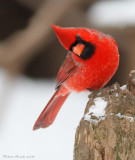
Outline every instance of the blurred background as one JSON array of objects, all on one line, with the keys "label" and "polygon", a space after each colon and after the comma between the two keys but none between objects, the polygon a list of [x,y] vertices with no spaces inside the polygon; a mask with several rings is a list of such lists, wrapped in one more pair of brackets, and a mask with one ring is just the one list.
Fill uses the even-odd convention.
[{"label": "blurred background", "polygon": [[78,94],[73,94],[68,98],[60,112],[54,124],[50,127],[46,129],[33,132],[32,128],[35,121],[42,110],[54,92],[55,84],[55,78],[60,67],[66,55],[67,52],[59,43],[51,27],[52,23],[65,27],[88,27],[100,30],[101,31],[112,36],[118,44],[120,56],[120,63],[117,72],[109,83],[117,82],[121,85],[125,84],[130,70],[135,68],[135,0],[61,0],[0,0],[0,131],[0,159],[4,158],[4,156],[15,156],[11,158],[24,156],[25,159],[40,159],[55,160],[53,159],[66,160],[73,159],[73,150],[75,130],[83,114],[88,98],[88,94],[84,93]]}]

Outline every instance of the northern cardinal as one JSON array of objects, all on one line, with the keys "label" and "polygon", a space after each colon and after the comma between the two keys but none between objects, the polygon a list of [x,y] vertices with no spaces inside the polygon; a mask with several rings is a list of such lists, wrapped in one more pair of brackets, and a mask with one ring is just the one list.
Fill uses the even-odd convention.
[{"label": "northern cardinal", "polygon": [[72,91],[79,92],[89,90],[97,90],[104,86],[111,78],[117,70],[119,62],[119,55],[118,48],[116,43],[112,37],[101,32],[93,29],[87,28],[63,28],[55,25],[51,25],[58,38],[60,42],[64,47],[64,48],[68,50],[68,53],[65,60],[60,69],[56,78],[56,91],[42,112],[34,125],[33,130],[41,128],[45,128],[51,125],[55,119],[57,114],[64,102]]}]

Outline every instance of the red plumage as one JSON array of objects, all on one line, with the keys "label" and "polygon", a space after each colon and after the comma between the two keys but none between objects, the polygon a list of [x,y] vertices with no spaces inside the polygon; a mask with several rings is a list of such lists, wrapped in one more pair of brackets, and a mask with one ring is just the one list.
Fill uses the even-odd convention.
[{"label": "red plumage", "polygon": [[59,110],[71,91],[79,92],[84,91],[91,89],[92,90],[96,90],[104,86],[111,78],[116,71],[119,63],[119,56],[118,49],[117,45],[112,37],[108,35],[106,35],[101,32],[92,29],[86,28],[63,28],[58,26],[52,25],[53,28],[59,40],[64,47],[69,51],[66,58],[59,71],[56,80],[57,84],[56,85],[56,91],[55,93],[37,120],[33,128],[34,130],[42,127],[43,128],[47,127],[52,124]]}]

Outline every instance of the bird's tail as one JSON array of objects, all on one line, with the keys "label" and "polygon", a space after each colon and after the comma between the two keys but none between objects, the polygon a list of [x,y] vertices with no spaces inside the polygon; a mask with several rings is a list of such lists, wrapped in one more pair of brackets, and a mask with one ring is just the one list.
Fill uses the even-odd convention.
[{"label": "bird's tail", "polygon": [[44,109],[41,113],[34,125],[33,130],[35,130],[41,128],[45,128],[51,125],[55,119],[57,115],[57,114],[59,111],[64,102],[70,93],[68,93],[65,95],[58,95],[59,90],[57,90],[48,103]]}]

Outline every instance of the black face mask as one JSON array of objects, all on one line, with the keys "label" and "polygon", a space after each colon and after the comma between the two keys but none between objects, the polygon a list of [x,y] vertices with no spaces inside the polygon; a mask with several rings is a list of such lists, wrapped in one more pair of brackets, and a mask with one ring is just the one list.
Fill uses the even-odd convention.
[{"label": "black face mask", "polygon": [[77,45],[77,44],[81,44],[85,45],[85,46],[80,56],[79,57],[84,60],[88,59],[89,58],[93,55],[95,50],[95,46],[89,42],[87,42],[81,39],[80,36],[76,35],[76,40],[70,47],[70,51],[74,51],[71,49]]}]

